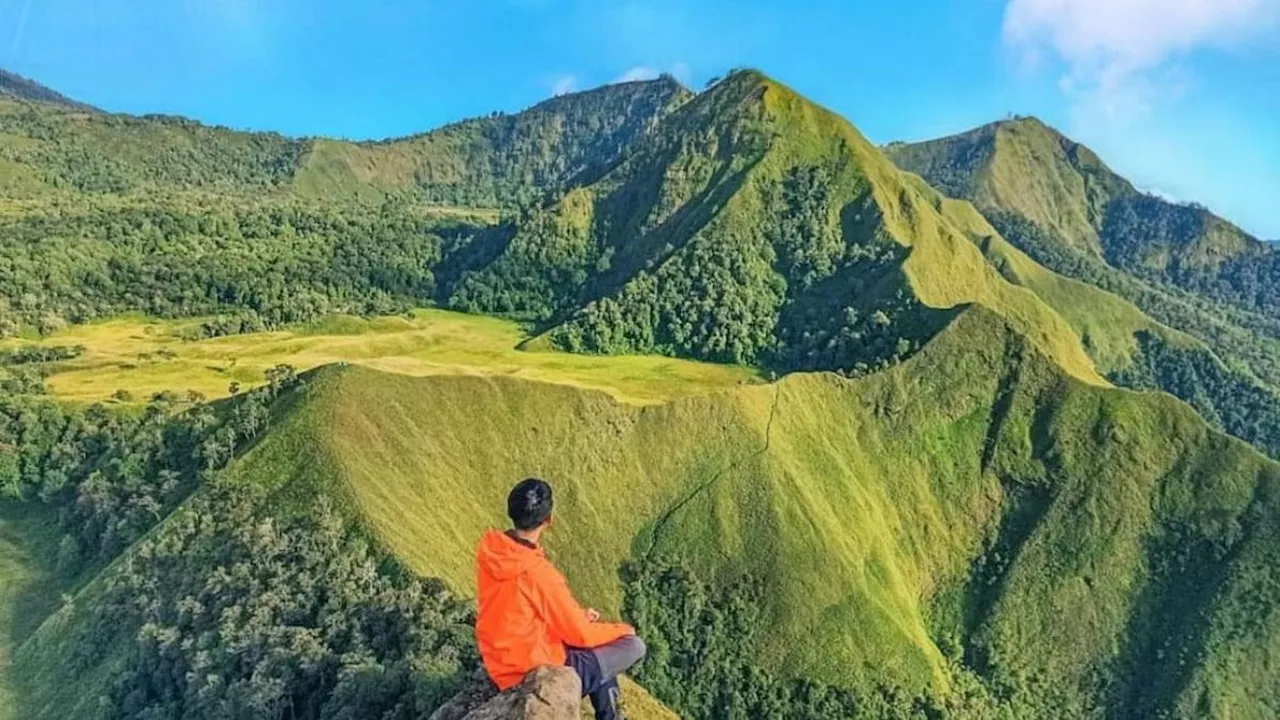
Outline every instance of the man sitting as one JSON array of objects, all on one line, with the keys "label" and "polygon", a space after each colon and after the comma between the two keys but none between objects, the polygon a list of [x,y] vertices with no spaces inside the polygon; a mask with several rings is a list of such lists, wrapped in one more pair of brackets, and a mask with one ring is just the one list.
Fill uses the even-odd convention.
[{"label": "man sitting", "polygon": [[565,578],[546,557],[539,543],[542,533],[551,525],[553,500],[550,484],[531,477],[518,483],[508,495],[508,514],[515,528],[504,532],[490,530],[482,539],[477,556],[479,607],[476,630],[479,649],[489,676],[502,691],[518,684],[529,671],[540,665],[569,665],[581,677],[584,696],[590,696],[598,720],[619,719],[617,676],[639,661],[645,654],[645,645],[629,624],[601,622],[596,610],[582,608],[570,592]]}]

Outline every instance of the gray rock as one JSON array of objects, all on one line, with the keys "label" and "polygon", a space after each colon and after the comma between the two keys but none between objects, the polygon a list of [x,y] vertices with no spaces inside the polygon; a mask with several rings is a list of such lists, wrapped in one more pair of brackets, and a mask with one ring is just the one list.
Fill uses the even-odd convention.
[{"label": "gray rock", "polygon": [[569,667],[542,666],[531,671],[519,685],[501,693],[486,679],[478,678],[430,716],[429,720],[578,720],[581,701],[581,684],[577,673]]}]

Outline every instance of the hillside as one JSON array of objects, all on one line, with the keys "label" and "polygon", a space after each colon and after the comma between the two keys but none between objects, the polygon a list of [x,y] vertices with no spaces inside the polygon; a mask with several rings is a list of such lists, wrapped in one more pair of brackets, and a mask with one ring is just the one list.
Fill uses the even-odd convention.
[{"label": "hillside", "polygon": [[1096,255],[1116,267],[1147,279],[1203,294],[1254,311],[1271,312],[1277,309],[1274,286],[1276,259],[1269,246],[1195,204],[1177,204],[1141,191],[1109,169],[1095,153],[1031,117],[994,123],[955,136],[914,144],[893,143],[886,150],[901,167],[921,175],[949,196],[971,200],[979,209],[1012,213],[1060,239],[1067,247]]},{"label": "hillside", "polygon": [[[157,114],[142,117],[64,112],[66,103],[34,104],[0,100],[0,142],[6,150],[0,174],[14,198],[47,198],[74,194],[135,196],[144,192],[214,192],[242,199],[263,195],[333,201],[381,202],[391,197],[448,205],[495,207],[531,202],[577,175],[609,161],[661,116],[689,97],[687,90],[668,79],[623,84],[551,99],[518,114],[498,114],[458,123],[415,137],[369,143],[289,138],[273,133],[247,133]],[[39,96],[33,91],[14,92],[20,98]]]},{"label": "hillside", "polygon": [[901,168],[920,175],[946,195],[972,201],[1005,236],[1060,272],[1078,275],[1104,275],[1113,268],[1154,288],[1124,288],[1124,294],[1157,316],[1186,314],[1165,306],[1178,305],[1185,291],[1227,308],[1211,307],[1236,323],[1274,339],[1280,328],[1274,321],[1277,256],[1271,247],[1195,204],[1176,204],[1143,192],[1109,169],[1095,153],[1031,117],[990,124],[958,135],[919,143],[892,143],[884,150]]},{"label": "hillside", "polygon": [[[146,588],[151,574],[210,561],[190,533],[219,533],[220,502],[283,529],[325,512],[361,528],[417,574],[439,577],[465,595],[472,589],[471,555],[477,534],[501,520],[501,500],[512,478],[539,473],[555,482],[562,502],[550,549],[586,600],[613,614],[624,608],[648,636],[654,659],[640,678],[677,708],[702,718],[700,687],[723,687],[741,703],[777,692],[778,711],[807,707],[789,684],[801,679],[850,692],[828,696],[842,708],[888,717],[912,707],[1054,716],[1267,717],[1280,703],[1266,684],[1280,621],[1276,590],[1278,466],[1237,442],[1210,431],[1194,413],[1169,397],[1102,388],[1073,379],[998,316],[977,308],[965,312],[911,360],[858,381],[816,374],[650,407],[623,405],[599,393],[515,379],[449,377],[411,378],[352,367],[326,369],[306,378],[306,390],[277,407],[272,429],[219,480],[200,490],[123,562],[114,563],[18,649],[18,691],[39,718],[91,706],[108,685],[157,671],[125,642],[155,610],[106,588]],[[683,613],[747,613],[741,637],[713,624],[690,637],[661,610],[675,607]],[[109,651],[86,664],[67,655],[86,632]],[[717,660],[687,666],[680,658],[707,652]],[[174,644],[168,663],[198,660]],[[172,632],[187,633],[178,613]]]},{"label": "hillside", "polygon": [[[1048,269],[1127,299],[1160,324],[1182,332],[1172,334],[1154,327],[1152,321],[1126,322],[1129,351],[1109,359],[1090,349],[1111,380],[1135,387],[1158,387],[1185,399],[1218,425],[1275,455],[1280,449],[1280,420],[1266,409],[1280,403],[1280,329],[1259,293],[1246,298],[1229,286],[1247,275],[1250,283],[1279,286],[1265,279],[1271,251],[1230,224],[1195,206],[1173,204],[1140,192],[1108,168],[1091,150],[1066,138],[1032,117],[991,124],[956,136],[915,144],[893,143],[884,150],[901,168],[919,174],[945,195],[971,201],[1001,236]],[[1099,337],[1076,323],[1088,346]],[[1242,405],[1251,408],[1245,415],[1234,410]],[[1064,306],[1082,307],[1078,301],[1068,301]]]},{"label": "hillside", "polygon": [[669,76],[657,80],[616,84],[585,92],[558,96],[517,114],[495,113],[488,117],[462,121],[415,137],[379,142],[354,143],[320,139],[309,141],[300,159],[291,185],[299,194],[314,198],[375,200],[405,195],[436,203],[467,206],[507,207],[538,202],[544,193],[564,186],[572,179],[603,170],[666,115],[691,97],[691,93]]},{"label": "hillside", "polygon": [[71,99],[47,87],[19,75],[0,69],[0,97],[12,98],[34,102],[44,103],[79,112],[100,113],[98,109],[83,103]]},{"label": "hillside", "polygon": [[448,302],[467,310],[513,314],[537,321],[551,341],[572,350],[595,352],[661,352],[721,361],[761,364],[779,370],[832,369],[861,374],[909,355],[946,323],[957,306],[980,301],[1023,329],[1077,376],[1097,380],[1095,368],[1062,318],[1033,295],[1004,282],[963,232],[938,211],[936,193],[902,175],[847,122],[756,71],[736,72],[668,117],[600,181],[571,189],[558,202],[525,216],[492,263],[463,274]]}]

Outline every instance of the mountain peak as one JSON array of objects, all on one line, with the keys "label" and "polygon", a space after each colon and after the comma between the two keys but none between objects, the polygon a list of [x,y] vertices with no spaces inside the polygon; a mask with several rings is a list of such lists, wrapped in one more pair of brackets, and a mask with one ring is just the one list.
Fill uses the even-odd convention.
[{"label": "mountain peak", "polygon": [[79,102],[65,96],[47,87],[14,73],[0,69],[0,97],[6,97],[58,106],[70,110],[84,112],[101,113],[99,109],[84,103]]}]

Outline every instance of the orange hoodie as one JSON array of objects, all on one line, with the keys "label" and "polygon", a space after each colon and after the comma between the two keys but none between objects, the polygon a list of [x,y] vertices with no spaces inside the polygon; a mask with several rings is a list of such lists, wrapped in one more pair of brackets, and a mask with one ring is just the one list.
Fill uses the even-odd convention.
[{"label": "orange hoodie", "polygon": [[563,666],[566,660],[566,646],[589,648],[600,646],[634,633],[632,626],[621,623],[593,623],[588,620],[586,612],[573,597],[563,576],[546,557],[542,549],[529,547],[499,531],[491,530],[483,537],[478,552],[478,613],[476,632],[479,649],[487,671],[499,688],[504,690],[519,683],[530,670],[541,665]]}]

